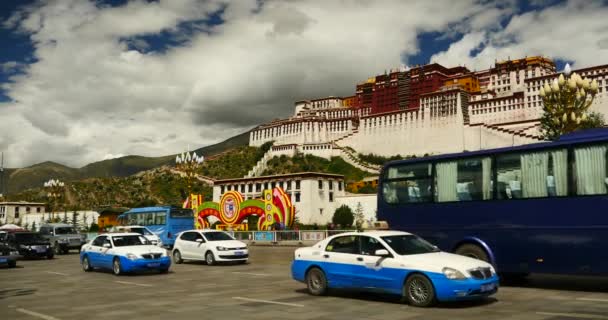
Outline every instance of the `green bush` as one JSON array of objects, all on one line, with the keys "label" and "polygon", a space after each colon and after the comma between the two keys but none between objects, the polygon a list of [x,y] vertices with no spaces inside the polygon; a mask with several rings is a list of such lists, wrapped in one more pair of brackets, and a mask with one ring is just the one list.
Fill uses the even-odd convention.
[{"label": "green bush", "polygon": [[354,214],[352,210],[347,205],[343,205],[336,209],[332,218],[332,223],[337,226],[343,227],[352,226],[353,224],[354,218]]}]

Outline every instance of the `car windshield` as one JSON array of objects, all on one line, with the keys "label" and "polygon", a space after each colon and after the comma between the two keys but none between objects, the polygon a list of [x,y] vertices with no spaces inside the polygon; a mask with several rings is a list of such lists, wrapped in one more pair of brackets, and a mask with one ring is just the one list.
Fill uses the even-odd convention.
[{"label": "car windshield", "polygon": [[142,236],[136,235],[127,235],[123,236],[115,236],[112,238],[114,243],[114,246],[119,247],[129,246],[146,245],[147,243],[146,239]]},{"label": "car windshield", "polygon": [[59,235],[64,234],[75,234],[77,233],[75,229],[72,227],[58,227],[56,228],[55,229],[55,234]]},{"label": "car windshield", "polygon": [[419,237],[414,235],[396,235],[394,236],[387,236],[381,237],[397,254],[402,255],[408,255],[421,254],[441,251],[436,247]]},{"label": "car windshield", "polygon": [[208,241],[219,241],[230,240],[234,240],[229,234],[222,232],[205,232],[203,234]]},{"label": "car windshield", "polygon": [[141,227],[133,227],[129,229],[131,230],[129,231],[133,232],[138,233],[142,235],[154,235],[148,229]]},{"label": "car windshield", "polygon": [[40,241],[44,241],[44,239],[40,234],[36,233],[15,233],[15,239],[20,242],[29,242]]}]

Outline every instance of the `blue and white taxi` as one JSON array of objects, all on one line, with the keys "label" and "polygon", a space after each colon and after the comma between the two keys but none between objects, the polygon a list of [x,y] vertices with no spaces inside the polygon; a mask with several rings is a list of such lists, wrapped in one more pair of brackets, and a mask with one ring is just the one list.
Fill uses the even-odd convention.
[{"label": "blue and white taxi", "polygon": [[485,297],[497,293],[499,280],[492,265],[480,260],[444,252],[416,235],[399,231],[368,231],[344,233],[330,237],[310,247],[300,248],[295,251],[292,266],[292,277],[296,280],[306,283],[311,295],[324,295],[329,288],[357,289],[378,291],[400,295],[412,305],[422,307],[432,306],[436,301],[465,300]]},{"label": "blue and white taxi", "polygon": [[82,267],[85,272],[91,271],[95,268],[111,269],[116,276],[124,273],[148,270],[157,270],[163,273],[168,272],[171,264],[171,260],[166,250],[157,246],[149,244],[149,242],[143,235],[136,233],[114,233],[110,234],[103,234],[98,236],[90,242],[82,246],[80,257]]}]

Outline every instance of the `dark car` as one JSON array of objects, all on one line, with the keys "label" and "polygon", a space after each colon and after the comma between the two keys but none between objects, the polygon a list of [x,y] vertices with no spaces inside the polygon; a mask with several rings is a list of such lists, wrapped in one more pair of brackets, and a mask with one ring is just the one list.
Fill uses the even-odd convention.
[{"label": "dark car", "polygon": [[6,265],[11,268],[15,268],[17,264],[17,260],[20,258],[19,253],[16,248],[10,247],[9,245],[5,244],[0,244],[0,265]]},{"label": "dark car", "polygon": [[16,248],[20,255],[27,258],[36,257],[44,257],[51,259],[55,256],[49,241],[36,232],[16,232],[14,233],[9,233],[6,239],[6,244],[10,247]]}]

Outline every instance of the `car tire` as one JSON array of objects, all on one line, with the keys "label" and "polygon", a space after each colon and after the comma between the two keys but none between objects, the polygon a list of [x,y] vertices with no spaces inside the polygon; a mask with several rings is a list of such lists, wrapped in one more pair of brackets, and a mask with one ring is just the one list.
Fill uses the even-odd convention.
[{"label": "car tire", "polygon": [[308,290],[311,295],[317,296],[326,295],[328,288],[327,281],[326,277],[324,273],[321,269],[314,267],[309,270],[306,274],[306,282]]},{"label": "car tire", "polygon": [[169,272],[169,268],[163,268],[165,269],[161,269],[158,271],[162,274],[167,274]]},{"label": "car tire", "polygon": [[183,263],[183,258],[182,260],[181,254],[179,250],[175,249],[172,254],[174,263],[179,264]]},{"label": "car tire", "polygon": [[112,272],[117,276],[122,274],[123,273],[122,268],[120,261],[121,260],[117,257],[116,256],[113,260],[112,265]]},{"label": "car tire", "polygon": [[237,262],[239,263],[237,264],[247,264],[248,262],[248,260],[242,260]]},{"label": "car tire", "polygon": [[205,260],[207,264],[208,265],[210,266],[215,264],[216,263],[215,258],[213,252],[209,251],[208,251],[205,256]]},{"label": "car tire", "polygon": [[88,256],[84,256],[82,262],[82,267],[84,272],[90,272],[92,269]]},{"label": "car tire", "polygon": [[15,268],[17,266],[17,262],[14,260],[10,261],[8,261],[8,267],[11,268]]},{"label": "car tire", "polygon": [[51,250],[51,252],[47,253],[47,259],[54,259],[54,254]]},{"label": "car tire", "polygon": [[453,252],[456,254],[465,256],[491,263],[488,255],[486,251],[482,248],[477,245],[471,244],[464,244],[460,246]]},{"label": "car tire", "polygon": [[427,307],[431,306],[436,302],[435,293],[433,285],[429,279],[425,276],[421,274],[412,274],[407,280],[404,286],[403,290],[403,294],[408,303],[413,306],[420,307]]}]

